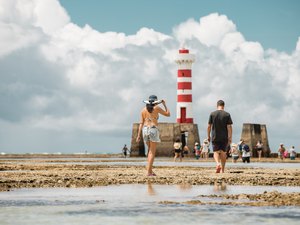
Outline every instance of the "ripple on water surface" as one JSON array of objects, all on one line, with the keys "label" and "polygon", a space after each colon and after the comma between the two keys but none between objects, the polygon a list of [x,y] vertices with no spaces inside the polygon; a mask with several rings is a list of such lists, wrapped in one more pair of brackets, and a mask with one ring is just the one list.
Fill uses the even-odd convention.
[{"label": "ripple on water surface", "polygon": [[[300,211],[299,207],[259,207],[216,205],[195,205],[185,204],[182,202],[199,199],[198,195],[243,194],[253,194],[273,191],[286,192],[300,192],[300,187],[290,187],[250,186],[233,186],[224,184],[195,186],[187,185],[153,185],[149,183],[148,185],[126,185],[71,189],[59,188],[19,189],[8,192],[0,192],[0,216],[3,224],[57,224],[58,220],[62,224],[123,224],[155,224],[159,223],[176,225],[185,223],[194,224],[233,224],[237,223],[248,224],[298,224],[300,217]],[[160,204],[161,201],[170,201],[177,202],[180,204]]]}]

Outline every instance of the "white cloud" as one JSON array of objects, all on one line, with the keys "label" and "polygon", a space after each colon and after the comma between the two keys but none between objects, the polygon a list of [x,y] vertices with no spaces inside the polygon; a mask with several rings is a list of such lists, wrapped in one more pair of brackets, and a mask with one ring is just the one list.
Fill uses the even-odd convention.
[{"label": "white cloud", "polygon": [[296,46],[296,51],[300,51],[300,38],[299,36]]},{"label": "white cloud", "polygon": [[15,50],[28,47],[33,44],[35,43],[40,39],[41,35],[37,30],[28,30],[25,28],[9,23],[11,24],[3,23],[1,20],[0,25],[0,57],[8,54]]},{"label": "white cloud", "polygon": [[178,40],[184,43],[187,40],[194,38],[198,39],[199,41],[207,46],[219,46],[225,35],[232,32],[236,31],[236,26],[232,21],[228,20],[227,16],[223,15],[219,15],[218,13],[214,13],[204,17],[200,18],[200,23],[196,22],[194,19],[190,19],[187,21],[174,28],[174,34]]},{"label": "white cloud", "polygon": [[[48,0],[39,1],[41,0],[35,0],[34,3],[34,8],[33,10],[35,19],[34,24],[35,26],[40,27],[42,28],[45,33],[50,34],[62,28],[67,24],[69,23],[70,19],[67,13],[64,8],[61,7],[58,1]],[[23,8],[21,8],[22,12]]]},{"label": "white cloud", "polygon": [[241,44],[240,48],[243,55],[246,60],[258,62],[262,60],[264,52],[264,51],[261,45],[257,42],[245,42]]},{"label": "white cloud", "polygon": [[[123,33],[111,32],[102,33],[87,25],[81,27],[71,22],[67,13],[60,5],[58,1],[51,0],[43,1],[0,0],[0,73],[1,80],[0,89],[2,106],[0,110],[0,139],[1,147],[17,146],[8,142],[10,136],[14,134],[14,139],[22,139],[30,130],[44,140],[50,137],[61,141],[60,147],[67,144],[73,150],[77,148],[74,140],[88,141],[82,137],[88,134],[94,139],[87,139],[94,145],[101,143],[101,147],[107,149],[118,146],[130,141],[132,123],[138,121],[140,110],[143,106],[142,100],[153,94],[166,99],[172,114],[171,118],[161,118],[162,121],[175,121],[176,89],[176,65],[174,60],[181,43],[197,56],[193,68],[193,83],[194,115],[199,127],[201,138],[204,138],[208,115],[213,110],[218,99],[224,99],[227,104],[226,109],[231,112],[234,122],[234,138],[238,141],[243,122],[263,123],[267,125],[270,140],[274,146],[285,139],[285,132],[290,135],[291,144],[297,145],[299,134],[297,129],[300,125],[296,119],[300,112],[300,93],[297,86],[300,82],[300,38],[294,53],[289,54],[272,50],[264,50],[260,43],[248,41],[237,29],[234,23],[225,16],[214,13],[201,18],[197,21],[190,19],[181,23],[173,29],[173,35],[169,36],[149,28],[141,28],[136,34],[127,36]],[[46,142],[53,148],[52,140]],[[107,143],[108,138],[114,143]]]},{"label": "white cloud", "polygon": [[214,13],[200,19],[200,28],[198,36],[200,41],[208,46],[219,46],[219,45],[224,37],[227,33],[233,32],[237,29],[235,25],[232,21],[228,20],[227,16]]},{"label": "white cloud", "polygon": [[220,49],[229,57],[233,56],[235,52],[239,51],[239,46],[245,42],[245,40],[242,34],[238,32],[229,32],[231,33],[227,33],[222,40],[220,45]]}]

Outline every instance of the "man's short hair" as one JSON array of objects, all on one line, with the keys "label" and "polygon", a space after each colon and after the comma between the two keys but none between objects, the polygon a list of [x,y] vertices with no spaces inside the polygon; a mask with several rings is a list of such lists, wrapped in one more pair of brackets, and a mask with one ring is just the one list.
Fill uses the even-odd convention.
[{"label": "man's short hair", "polygon": [[225,106],[225,102],[223,100],[219,100],[217,103],[217,106],[223,106],[224,107]]}]

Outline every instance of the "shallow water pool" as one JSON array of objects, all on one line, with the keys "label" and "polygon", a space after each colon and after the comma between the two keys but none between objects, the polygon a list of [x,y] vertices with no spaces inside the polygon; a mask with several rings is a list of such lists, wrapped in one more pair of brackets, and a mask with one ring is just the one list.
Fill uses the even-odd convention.
[{"label": "shallow water pool", "polygon": [[248,186],[231,186],[226,184],[193,186],[189,185],[153,185],[149,183],[148,185],[127,185],[109,186],[90,188],[73,188],[69,189],[63,188],[19,189],[9,192],[0,192],[0,224],[111,224],[167,224],[174,225],[186,223],[191,224],[264,224],[298,224],[300,217],[300,207],[254,207],[238,206],[204,205],[170,204],[171,205],[160,204],[159,201],[170,201],[181,202],[198,199],[199,195],[222,194],[238,194],[243,193],[248,194],[261,193],[265,191],[296,192],[300,192],[300,187],[290,187]]},{"label": "shallow water pool", "polygon": [[[59,159],[5,159],[0,159],[0,163],[5,164],[56,164],[79,165],[96,165],[119,166],[146,166],[147,162],[147,158],[84,158],[80,159],[68,158],[61,158]],[[231,160],[227,160],[226,165],[227,168],[272,168],[276,169],[281,168],[300,169],[300,163],[290,162],[279,163],[277,162],[259,162],[243,163],[239,161],[236,163],[232,163]],[[154,162],[154,166],[179,167],[215,167],[215,162],[211,161],[199,160],[197,161],[188,159],[181,162],[175,162],[170,158],[156,158]]]}]

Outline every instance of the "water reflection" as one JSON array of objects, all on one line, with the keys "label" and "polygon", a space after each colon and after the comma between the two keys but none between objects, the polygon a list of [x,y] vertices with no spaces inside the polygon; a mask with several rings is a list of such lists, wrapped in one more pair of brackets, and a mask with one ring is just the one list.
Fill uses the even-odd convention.
[{"label": "water reflection", "polygon": [[[153,196],[158,195],[159,190],[160,192],[159,187],[161,186],[153,184],[152,185],[151,181],[148,181],[147,186],[147,193],[149,196]],[[193,186],[190,184],[178,184],[180,185],[176,185],[176,186],[180,192],[178,193],[189,192],[192,190]],[[156,189],[154,187],[155,185]],[[157,188],[158,190],[156,190]]]},{"label": "water reflection", "polygon": [[222,181],[223,182],[218,182],[217,180],[214,184],[214,192],[223,192],[227,190],[227,186],[226,183]]},{"label": "water reflection", "polygon": [[[55,159],[57,158],[47,159],[27,159],[29,158],[21,159],[6,159],[0,158],[0,163],[7,164],[33,164],[31,163],[37,164],[41,163],[42,164],[58,164],[81,165],[97,165],[130,166],[146,166],[146,162],[145,158],[132,158],[128,159],[122,158],[87,158],[81,159],[67,158],[63,158]],[[237,168],[241,167],[246,168],[299,168],[299,163],[291,163],[287,162],[283,163],[274,161],[275,162],[253,162],[249,164],[237,163],[227,162],[226,167],[231,168]],[[180,166],[180,167],[184,166],[189,167],[215,167],[215,162],[205,161],[198,162],[192,161],[187,161],[179,163],[175,163],[168,158],[159,158],[155,159],[154,166],[165,166],[176,167]]]},{"label": "water reflection", "polygon": [[190,191],[192,189],[192,185],[190,184],[179,184],[178,186],[181,191]]},{"label": "water reflection", "polygon": [[154,189],[152,184],[149,180],[147,188],[148,194],[148,195],[152,196],[156,195],[155,189]]}]

